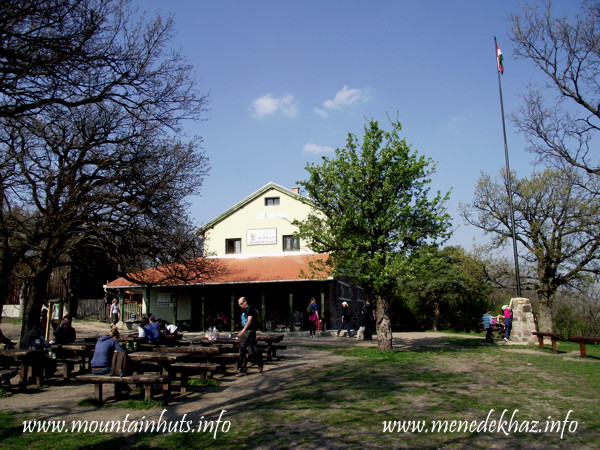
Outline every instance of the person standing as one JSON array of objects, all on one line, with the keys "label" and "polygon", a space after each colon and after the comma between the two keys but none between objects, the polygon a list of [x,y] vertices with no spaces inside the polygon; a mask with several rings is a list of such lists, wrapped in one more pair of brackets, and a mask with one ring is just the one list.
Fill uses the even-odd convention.
[{"label": "person standing", "polygon": [[247,373],[247,358],[253,358],[258,366],[259,373],[263,371],[263,365],[262,354],[256,350],[256,330],[258,329],[259,319],[258,311],[249,305],[245,297],[238,298],[238,304],[242,310],[241,317],[241,324],[243,328],[238,334],[240,354],[240,371],[237,376],[245,376]]},{"label": "person standing", "polygon": [[483,326],[486,332],[485,342],[489,342],[493,341],[492,336],[492,327],[491,322],[493,317],[492,317],[490,313],[491,309],[487,309],[486,313],[482,316]]},{"label": "person standing", "polygon": [[319,318],[316,301],[314,297],[313,297],[308,307],[309,336],[313,339],[316,335],[317,321],[318,323]]},{"label": "person standing", "polygon": [[364,337],[364,341],[372,341],[372,336],[374,328],[376,322],[375,309],[371,303],[370,299],[366,299],[365,304],[362,309],[363,323],[364,328],[365,326]]},{"label": "person standing", "polygon": [[115,298],[112,301],[109,311],[109,316],[112,320],[111,328],[117,328],[117,325],[119,321],[119,316],[120,312],[118,300],[119,299]]},{"label": "person standing", "polygon": [[507,343],[509,340],[512,327],[512,315],[511,311],[512,305],[512,298],[510,304],[511,305],[504,305],[502,308],[504,313],[504,317],[505,335],[504,339]]},{"label": "person standing", "polygon": [[342,308],[341,323],[337,333],[338,338],[341,332],[344,327],[347,331],[347,337],[350,337],[350,328],[351,312],[348,304],[345,300],[342,303]]}]

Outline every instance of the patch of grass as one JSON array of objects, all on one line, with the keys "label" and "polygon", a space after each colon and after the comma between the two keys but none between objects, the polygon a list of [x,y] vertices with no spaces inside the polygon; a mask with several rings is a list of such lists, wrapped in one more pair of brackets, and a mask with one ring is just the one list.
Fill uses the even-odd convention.
[{"label": "patch of grass", "polygon": [[98,400],[94,398],[84,398],[77,403],[78,406],[85,407],[89,407],[100,408],[104,406],[104,404]]},{"label": "patch of grass", "polygon": [[2,387],[0,387],[0,398],[4,398],[11,397],[12,395],[12,393],[7,391]]},{"label": "patch of grass", "polygon": [[212,378],[193,378],[188,380],[188,385],[191,386],[218,386],[221,384],[219,380]]},{"label": "patch of grass", "polygon": [[154,408],[164,408],[165,404],[163,401],[151,399],[138,400],[134,399],[128,399],[127,401],[121,402],[116,403],[115,406],[122,408],[138,410],[146,410]]}]

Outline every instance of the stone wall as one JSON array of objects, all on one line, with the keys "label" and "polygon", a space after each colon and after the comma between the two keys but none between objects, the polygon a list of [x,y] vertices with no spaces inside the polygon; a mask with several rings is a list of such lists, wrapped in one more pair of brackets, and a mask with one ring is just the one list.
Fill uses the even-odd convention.
[{"label": "stone wall", "polygon": [[537,337],[531,334],[536,330],[537,332],[531,302],[528,298],[511,298],[513,317],[513,321],[510,341],[531,344],[537,343]]}]

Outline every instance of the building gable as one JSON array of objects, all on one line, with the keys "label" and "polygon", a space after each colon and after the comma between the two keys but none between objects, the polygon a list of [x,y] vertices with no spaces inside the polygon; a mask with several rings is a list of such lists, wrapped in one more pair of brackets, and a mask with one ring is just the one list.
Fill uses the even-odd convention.
[{"label": "building gable", "polygon": [[237,257],[282,254],[288,251],[303,252],[310,250],[292,235],[298,230],[291,222],[296,219],[302,220],[313,210],[311,202],[297,193],[271,182],[256,191],[223,213],[200,229],[199,233],[204,239],[205,251],[207,255]]}]

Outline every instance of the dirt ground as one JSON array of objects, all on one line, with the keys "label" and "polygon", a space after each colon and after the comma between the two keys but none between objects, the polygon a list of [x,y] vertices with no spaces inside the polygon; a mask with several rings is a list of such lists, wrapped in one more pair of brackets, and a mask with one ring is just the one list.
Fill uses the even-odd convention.
[{"label": "dirt ground", "polygon": [[[184,395],[179,395],[175,386],[175,396],[166,408],[162,420],[179,420],[185,415],[197,417],[203,416],[208,420],[218,418],[221,412],[252,408],[252,403],[256,396],[276,398],[278,392],[294,381],[298,372],[329,365],[339,364],[345,358],[310,347],[316,345],[376,346],[376,342],[365,342],[350,338],[327,335],[311,339],[303,333],[288,333],[282,342],[287,345],[287,350],[281,351],[282,359],[266,363],[263,373],[258,373],[256,369],[250,367],[248,376],[240,377],[230,374],[219,378],[222,383],[217,387],[196,387]],[[79,400],[93,397],[93,385],[82,385],[74,381],[65,382],[56,377],[39,389],[31,388],[24,393],[10,388],[11,395],[0,399],[0,410],[27,412],[38,419],[57,420],[123,420],[129,413],[129,420],[141,419],[158,420],[163,411],[160,407],[147,410],[133,410],[118,408],[94,408],[77,406]],[[440,333],[394,333],[394,347],[404,348],[424,346],[429,348],[448,344]],[[108,333],[110,327],[106,323],[81,321],[74,323],[78,338],[97,336]],[[2,323],[2,332],[15,341],[19,333],[19,325]],[[113,403],[111,386],[104,386],[104,396],[108,404]],[[185,333],[186,338],[195,337],[196,333]],[[11,384],[16,384],[18,379],[13,379]]]}]

